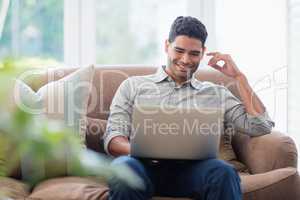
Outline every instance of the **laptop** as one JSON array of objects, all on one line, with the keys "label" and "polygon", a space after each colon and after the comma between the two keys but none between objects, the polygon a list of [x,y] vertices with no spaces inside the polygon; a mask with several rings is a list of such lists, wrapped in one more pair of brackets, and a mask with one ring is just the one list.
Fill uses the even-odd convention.
[{"label": "laptop", "polygon": [[131,150],[130,154],[134,157],[144,158],[159,159],[193,160],[200,160],[212,158],[216,158],[218,154],[221,133],[223,132],[223,111],[219,108],[193,108],[141,105],[133,107],[132,128],[130,140]]}]

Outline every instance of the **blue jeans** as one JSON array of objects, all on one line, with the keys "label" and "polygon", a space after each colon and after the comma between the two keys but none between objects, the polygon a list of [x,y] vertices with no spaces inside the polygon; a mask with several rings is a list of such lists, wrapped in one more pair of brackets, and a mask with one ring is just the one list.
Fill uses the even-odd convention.
[{"label": "blue jeans", "polygon": [[122,156],[115,159],[112,163],[113,165],[124,164],[128,165],[143,181],[146,189],[137,189],[131,188],[120,181],[111,181],[109,184],[110,189],[109,200],[147,200],[154,196],[177,197],[186,197],[198,200],[241,200],[242,196],[240,184],[240,179],[237,173],[233,167],[221,160],[215,159],[211,159],[199,161],[162,161],[155,163],[148,160],[143,160],[127,156]]}]

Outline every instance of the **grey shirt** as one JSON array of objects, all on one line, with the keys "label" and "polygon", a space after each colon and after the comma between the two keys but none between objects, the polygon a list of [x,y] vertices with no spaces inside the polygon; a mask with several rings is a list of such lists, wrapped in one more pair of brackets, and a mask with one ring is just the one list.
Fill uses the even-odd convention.
[{"label": "grey shirt", "polygon": [[105,150],[108,154],[108,144],[115,136],[125,136],[129,138],[131,133],[131,126],[133,109],[134,105],[141,104],[166,106],[207,108],[208,107],[218,107],[224,110],[224,122],[233,124],[234,128],[243,132],[251,136],[259,136],[265,134],[270,133],[274,123],[268,115],[267,111],[258,116],[253,116],[247,113],[244,106],[241,101],[232,94],[226,87],[209,82],[204,82],[197,80],[194,76],[186,82],[180,86],[176,86],[175,81],[164,71],[164,66],[158,68],[157,72],[154,74],[143,76],[136,76],[130,77],[121,83],[113,99],[110,109],[110,114],[108,120],[106,131],[103,137]]}]

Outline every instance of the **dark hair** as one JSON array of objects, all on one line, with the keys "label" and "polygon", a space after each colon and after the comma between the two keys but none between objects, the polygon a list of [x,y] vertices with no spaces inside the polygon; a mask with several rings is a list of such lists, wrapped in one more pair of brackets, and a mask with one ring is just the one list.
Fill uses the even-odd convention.
[{"label": "dark hair", "polygon": [[207,36],[207,31],[205,25],[196,18],[190,16],[182,17],[184,16],[180,16],[176,18],[172,25],[169,33],[169,37],[168,39],[170,43],[174,41],[177,36],[184,35],[193,38],[199,39],[202,43],[203,47],[204,46]]}]

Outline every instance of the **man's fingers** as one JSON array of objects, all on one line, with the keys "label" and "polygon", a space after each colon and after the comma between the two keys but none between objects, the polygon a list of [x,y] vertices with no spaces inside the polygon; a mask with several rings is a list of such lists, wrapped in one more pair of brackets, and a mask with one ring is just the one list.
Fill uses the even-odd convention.
[{"label": "man's fingers", "polygon": [[218,54],[220,54],[220,52],[210,52],[205,55],[210,56],[214,56]]},{"label": "man's fingers", "polygon": [[222,69],[222,67],[216,64],[214,65],[208,65],[215,69],[219,71],[223,70]]},{"label": "man's fingers", "polygon": [[230,55],[228,54],[222,54],[219,52],[212,52],[205,54],[208,56],[213,56],[213,58],[216,57],[224,60],[228,60],[230,57]]},{"label": "man's fingers", "polygon": [[213,65],[218,64],[216,63],[222,60],[222,57],[218,54],[216,54],[209,60],[208,65]]}]

